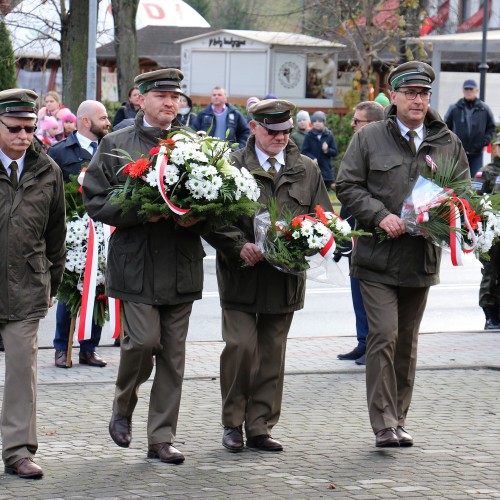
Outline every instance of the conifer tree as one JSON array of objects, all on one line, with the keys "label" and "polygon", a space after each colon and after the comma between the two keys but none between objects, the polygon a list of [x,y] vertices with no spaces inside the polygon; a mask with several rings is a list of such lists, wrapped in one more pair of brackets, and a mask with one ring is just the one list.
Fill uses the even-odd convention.
[{"label": "conifer tree", "polygon": [[16,69],[15,58],[9,32],[6,27],[4,21],[0,19],[0,90],[15,88],[17,85]]}]

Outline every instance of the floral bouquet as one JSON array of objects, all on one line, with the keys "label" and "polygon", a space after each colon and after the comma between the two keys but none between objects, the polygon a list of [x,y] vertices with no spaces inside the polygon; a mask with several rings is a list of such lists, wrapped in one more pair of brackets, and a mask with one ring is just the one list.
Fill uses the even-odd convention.
[{"label": "floral bouquet", "polygon": [[[72,219],[68,220],[66,241],[67,251],[65,268],[63,276],[63,281],[58,291],[57,299],[66,304],[72,317],[77,317],[80,312],[84,290],[84,275],[88,264],[87,255],[89,240],[89,231],[90,219],[87,213],[81,216],[75,213]],[[97,271],[95,279],[96,286],[95,299],[93,306],[93,315],[95,322],[101,326],[109,319],[108,300],[104,290],[106,264],[105,253],[105,236],[103,224],[99,222],[93,222],[94,237],[97,241],[98,254],[97,259]]]},{"label": "floral bouquet", "polygon": [[364,232],[352,231],[348,223],[332,212],[326,212],[320,206],[316,206],[314,215],[305,214],[297,216],[292,216],[284,211],[280,220],[276,219],[276,203],[273,199],[269,205],[269,211],[256,216],[254,225],[256,242],[268,262],[280,271],[294,274],[307,271],[307,277],[318,281],[334,283],[344,282],[344,278],[333,259],[333,255],[337,242],[344,241],[354,236],[370,234]]},{"label": "floral bouquet", "polygon": [[261,206],[258,202],[260,190],[252,174],[245,168],[238,169],[230,164],[231,145],[227,142],[210,136],[201,137],[186,128],[171,133],[168,138],[160,141],[159,146],[152,148],[147,156],[134,161],[125,150],[114,150],[130,161],[119,171],[125,178],[124,182],[116,186],[112,192],[112,202],[121,205],[124,211],[133,209],[147,218],[176,214],[184,221],[188,219],[209,219],[214,225],[218,223],[229,223],[244,215],[253,216]]},{"label": "floral bouquet", "polygon": [[497,218],[498,212],[494,211],[488,194],[479,195],[475,192],[469,180],[453,180],[453,174],[457,165],[445,161],[439,166],[427,155],[426,161],[432,172],[430,179],[419,177],[414,187],[404,201],[400,219],[405,220],[407,232],[413,235],[421,235],[431,240],[434,244],[451,250],[452,265],[462,265],[461,258],[461,253],[473,253],[478,257],[488,259],[488,251],[500,236],[500,224]]}]

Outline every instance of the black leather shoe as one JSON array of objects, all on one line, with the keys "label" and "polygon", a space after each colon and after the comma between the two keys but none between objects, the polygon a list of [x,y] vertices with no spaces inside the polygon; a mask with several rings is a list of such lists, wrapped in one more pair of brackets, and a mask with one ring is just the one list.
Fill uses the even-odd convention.
[{"label": "black leather shoe", "polygon": [[186,459],[182,453],[169,443],[157,443],[149,446],[147,456],[149,458],[157,458],[161,460],[161,462],[173,464],[178,464],[182,463]]},{"label": "black leather shoe", "polygon": [[10,474],[17,475],[21,478],[30,479],[38,479],[43,477],[43,472],[42,468],[35,463],[32,458],[28,457],[19,460],[10,466],[5,466],[5,473]]},{"label": "black leather shoe", "polygon": [[500,329],[500,325],[497,323],[496,323],[491,319],[486,319],[484,330],[495,330]]},{"label": "black leather shoe", "polygon": [[358,365],[366,365],[366,354],[363,354],[360,358],[356,359],[355,362]]},{"label": "black leather shoe", "polygon": [[4,350],[4,345],[3,340],[1,334],[0,337],[0,352],[3,352]]},{"label": "black leather shoe", "polygon": [[127,417],[121,416],[113,411],[111,419],[109,425],[109,433],[111,437],[116,444],[121,447],[128,448],[130,444],[132,436],[132,421],[131,417]]},{"label": "black leather shoe", "polygon": [[222,441],[222,445],[227,449],[232,452],[237,452],[242,451],[244,447],[242,431],[242,426],[234,427],[229,427],[225,426],[224,429]]},{"label": "black leather shoe", "polygon": [[248,448],[252,448],[261,450],[266,451],[282,451],[283,447],[281,443],[267,435],[259,435],[261,436],[256,436],[252,438],[247,438],[246,444]]},{"label": "black leather shoe", "polygon": [[359,358],[365,354],[365,351],[356,347],[356,348],[349,352],[345,354],[340,354],[336,357],[340,360],[355,360]]},{"label": "black leather shoe", "polygon": [[80,350],[79,357],[79,363],[82,364],[94,367],[105,367],[108,363],[102,359],[96,352],[81,352]]},{"label": "black leather shoe", "polygon": [[56,350],[55,353],[55,366],[59,368],[70,368],[72,365],[71,361],[68,366],[66,363],[67,353],[67,351],[62,351]]},{"label": "black leather shoe", "polygon": [[394,428],[387,428],[381,430],[376,433],[376,447],[399,447],[399,441],[398,437]]},{"label": "black leather shoe", "polygon": [[400,447],[408,447],[413,446],[413,439],[411,435],[401,426],[398,426],[396,430],[396,434],[398,438],[399,442]]}]

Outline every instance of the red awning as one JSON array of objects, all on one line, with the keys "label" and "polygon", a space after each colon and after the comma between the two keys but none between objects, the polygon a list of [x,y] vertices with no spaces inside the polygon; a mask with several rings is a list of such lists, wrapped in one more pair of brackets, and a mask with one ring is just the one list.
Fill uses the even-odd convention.
[{"label": "red awning", "polygon": [[[457,28],[457,32],[462,32],[472,30],[476,28],[481,27],[483,22],[484,1],[477,12],[469,18]],[[488,13],[488,20],[491,16],[492,6],[492,2],[493,1],[489,0]]]},{"label": "red awning", "polygon": [[426,18],[424,23],[420,30],[420,36],[425,36],[429,34],[433,30],[438,27],[442,27],[448,19],[449,15],[450,5],[450,0],[446,0],[439,8],[435,15],[431,17]]}]

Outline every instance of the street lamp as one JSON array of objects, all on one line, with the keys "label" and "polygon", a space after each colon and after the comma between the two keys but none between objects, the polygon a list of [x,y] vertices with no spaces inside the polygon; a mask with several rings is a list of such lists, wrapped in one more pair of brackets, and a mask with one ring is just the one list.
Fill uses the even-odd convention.
[{"label": "street lamp", "polygon": [[486,62],[487,52],[487,38],[488,18],[488,14],[489,0],[483,0],[483,11],[482,34],[482,45],[481,62],[479,66],[480,76],[480,98],[483,102],[485,99],[486,74],[489,67]]}]

